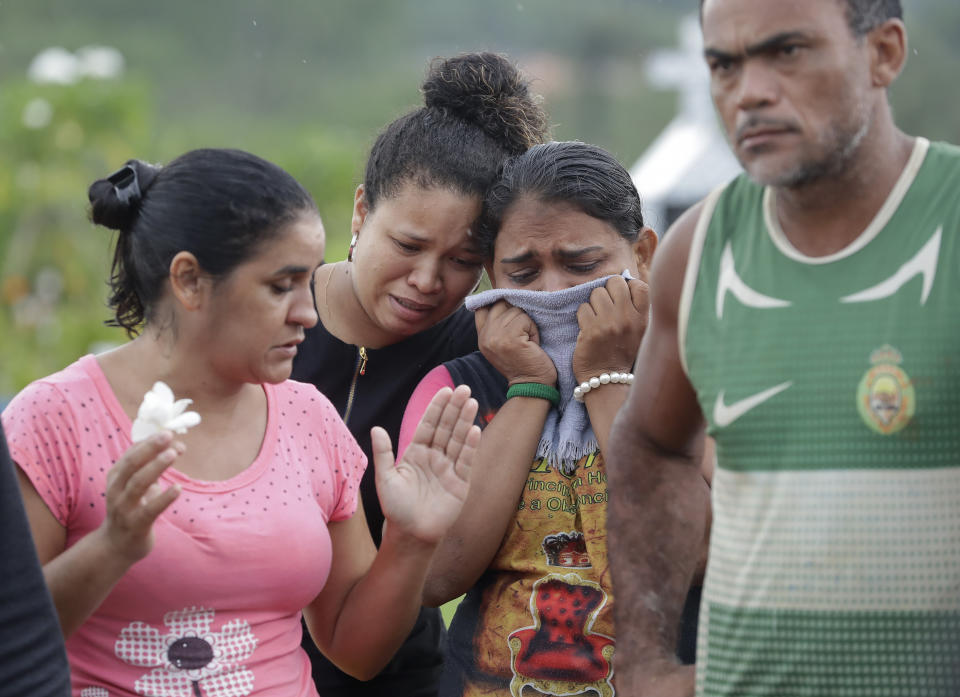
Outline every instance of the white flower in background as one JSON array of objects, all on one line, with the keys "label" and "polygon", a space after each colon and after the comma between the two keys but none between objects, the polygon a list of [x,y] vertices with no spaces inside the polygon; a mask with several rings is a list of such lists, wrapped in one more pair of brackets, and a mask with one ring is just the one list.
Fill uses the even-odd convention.
[{"label": "white flower in background", "polygon": [[134,622],[122,630],[115,644],[115,654],[128,665],[154,669],[135,681],[134,688],[138,694],[153,697],[244,697],[253,691],[254,674],[240,663],[252,657],[258,641],[245,620],[235,619],[223,625],[219,632],[210,631],[216,611],[200,607],[191,607],[183,610],[167,612],[164,616],[165,629],[160,630],[140,621]]},{"label": "white flower in background", "polygon": [[193,401],[189,399],[175,400],[173,392],[168,385],[161,381],[157,381],[151,390],[145,394],[132,427],[131,437],[133,442],[138,442],[162,430],[170,430],[180,434],[186,433],[187,429],[200,423],[201,419],[200,415],[193,411],[184,411]]}]

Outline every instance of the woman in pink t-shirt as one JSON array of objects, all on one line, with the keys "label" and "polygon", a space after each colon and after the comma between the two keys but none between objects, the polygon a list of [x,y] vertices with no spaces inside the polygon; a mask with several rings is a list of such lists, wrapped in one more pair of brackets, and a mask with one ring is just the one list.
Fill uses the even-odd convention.
[{"label": "woman in pink t-shirt", "polygon": [[[332,406],[314,387],[287,380],[304,330],[318,322],[310,280],[324,257],[324,231],[313,200],[287,172],[250,154],[233,150],[196,150],[161,168],[135,161],[90,187],[93,221],[119,231],[110,283],[115,325],[124,327],[134,339],[113,351],[83,357],[60,372],[30,384],[2,413],[35,541],[66,639],[75,696],[139,695],[214,697],[317,695],[300,642],[301,609],[317,646],[345,671],[362,678],[378,673],[407,635],[419,611],[425,573],[437,544],[461,509],[479,432],[471,424],[477,407],[467,390],[445,391],[432,405],[411,447],[395,467],[389,437],[380,429],[373,432],[378,491],[388,523],[379,550],[373,545],[356,492],[366,459]],[[160,380],[179,397],[188,397],[203,422],[177,437],[160,422],[157,432],[133,444],[134,420],[143,396]],[[178,411],[167,390],[171,416]]]}]

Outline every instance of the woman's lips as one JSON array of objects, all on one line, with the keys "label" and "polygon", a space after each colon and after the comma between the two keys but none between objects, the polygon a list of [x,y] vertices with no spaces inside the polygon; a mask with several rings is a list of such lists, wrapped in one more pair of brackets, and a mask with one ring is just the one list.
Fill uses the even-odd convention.
[{"label": "woman's lips", "polygon": [[407,298],[390,295],[390,300],[396,312],[402,317],[410,319],[419,319],[433,311],[437,305],[421,303]]},{"label": "woman's lips", "polygon": [[297,353],[299,344],[303,342],[304,338],[299,338],[273,348],[275,350],[290,357],[294,357]]}]

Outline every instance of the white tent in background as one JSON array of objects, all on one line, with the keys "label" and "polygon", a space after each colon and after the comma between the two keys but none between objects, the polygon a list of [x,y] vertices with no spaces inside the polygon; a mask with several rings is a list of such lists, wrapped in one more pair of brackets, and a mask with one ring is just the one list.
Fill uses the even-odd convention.
[{"label": "white tent in background", "polygon": [[731,152],[717,120],[709,92],[709,73],[702,55],[702,39],[697,16],[688,16],[681,21],[679,30],[680,50],[657,52],[650,57],[645,66],[647,79],[656,87],[680,90],[680,111],[632,167],[630,173],[644,203],[645,216],[653,228],[662,235],[677,216],[716,187],[728,181],[741,171],[741,167]]}]

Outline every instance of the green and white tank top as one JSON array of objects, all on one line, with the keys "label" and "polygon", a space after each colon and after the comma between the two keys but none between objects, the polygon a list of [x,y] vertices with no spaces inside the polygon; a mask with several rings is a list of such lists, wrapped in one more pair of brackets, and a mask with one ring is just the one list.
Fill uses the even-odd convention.
[{"label": "green and white tank top", "polygon": [[918,139],[910,160],[882,209],[855,242],[831,256],[810,258],[795,250],[778,226],[772,193],[742,176],[708,199],[692,245],[680,306],[679,351],[717,447],[718,464],[713,483],[714,520],[698,642],[697,694],[705,696],[956,697],[960,692],[960,148]]}]

